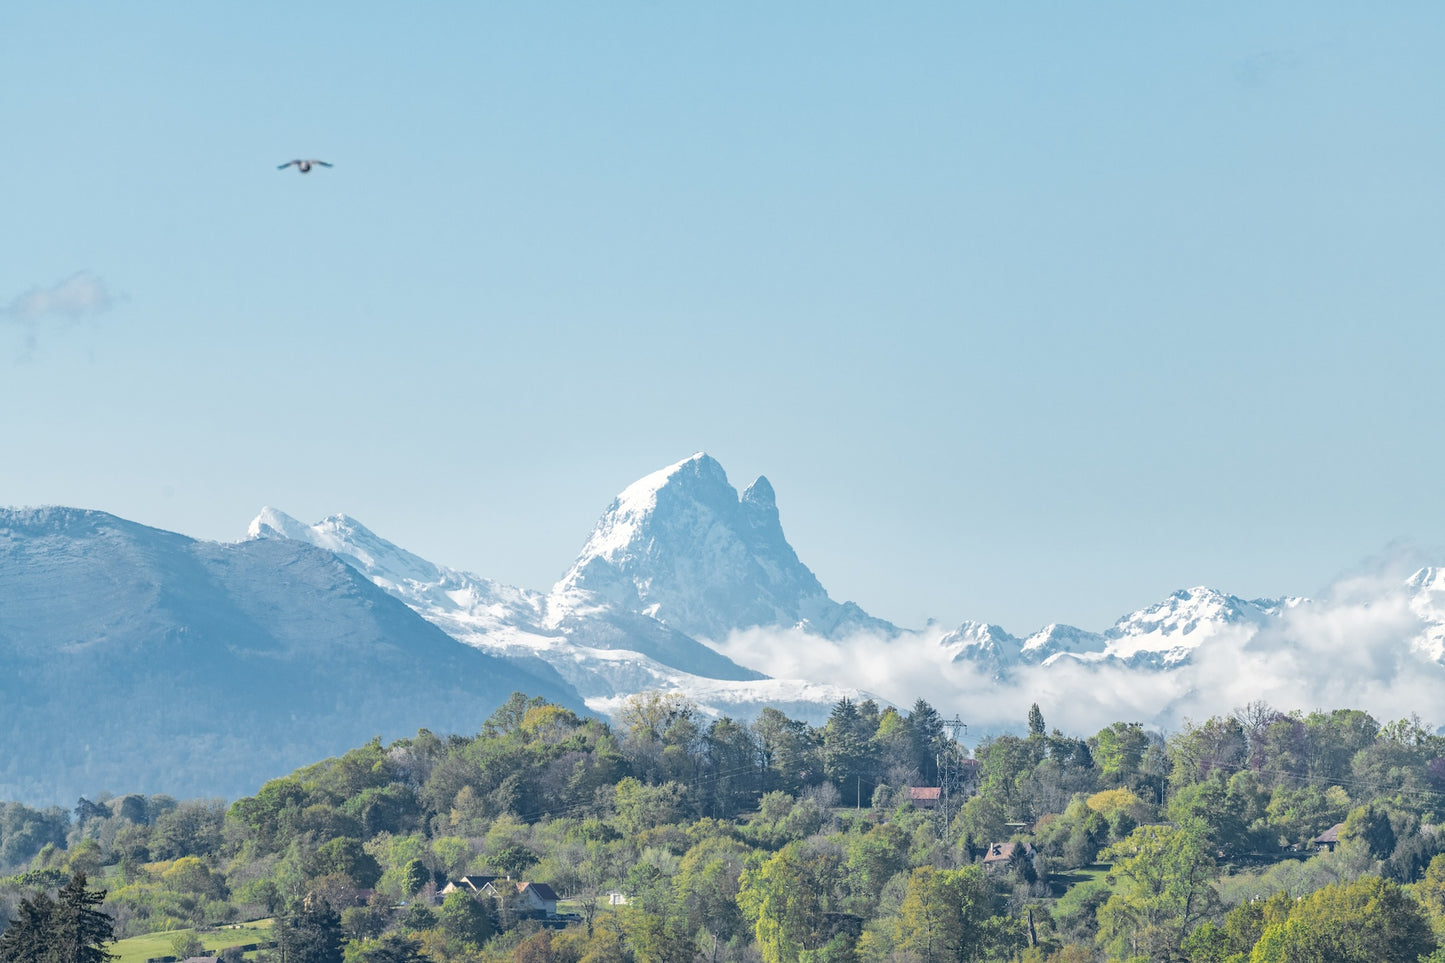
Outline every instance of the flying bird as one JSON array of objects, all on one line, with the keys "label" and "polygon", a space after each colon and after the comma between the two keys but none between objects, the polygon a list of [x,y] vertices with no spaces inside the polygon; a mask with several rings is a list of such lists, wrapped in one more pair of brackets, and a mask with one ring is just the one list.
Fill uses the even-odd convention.
[{"label": "flying bird", "polygon": [[278,166],[278,170],[283,170],[291,166],[296,166],[300,173],[304,174],[309,173],[313,166],[317,165],[328,168],[334,166],[330,163],[315,159],[295,159]]}]

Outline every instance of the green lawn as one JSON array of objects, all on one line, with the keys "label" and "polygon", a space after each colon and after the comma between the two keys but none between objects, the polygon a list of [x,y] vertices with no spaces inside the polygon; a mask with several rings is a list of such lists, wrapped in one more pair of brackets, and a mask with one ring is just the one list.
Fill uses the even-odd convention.
[{"label": "green lawn", "polygon": [[1070,889],[1081,883],[1102,879],[1113,866],[1109,863],[1094,863],[1084,867],[1050,874],[1050,882],[1054,897],[1060,897]]},{"label": "green lawn", "polygon": [[[115,963],[144,963],[148,959],[173,955],[171,941],[177,934],[193,932],[190,930],[177,930],[148,934],[119,941],[108,949],[118,957]],[[198,934],[208,951],[216,951],[233,946],[267,942],[270,938],[272,920],[264,920],[238,924]]]}]

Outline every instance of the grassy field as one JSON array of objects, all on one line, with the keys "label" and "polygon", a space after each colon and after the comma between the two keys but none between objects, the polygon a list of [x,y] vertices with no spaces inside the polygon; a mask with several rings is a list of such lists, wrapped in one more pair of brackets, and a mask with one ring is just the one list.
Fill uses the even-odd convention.
[{"label": "grassy field", "polygon": [[[144,963],[148,959],[173,955],[172,940],[176,935],[193,932],[190,930],[177,930],[149,934],[119,941],[108,949],[118,957],[115,963]],[[270,938],[272,920],[253,921],[198,934],[207,951],[216,951],[233,946],[267,942]]]},{"label": "grassy field", "polygon": [[1087,866],[1072,870],[1051,874],[1050,879],[1053,897],[1061,897],[1071,888],[1081,883],[1103,879],[1112,867],[1111,863],[1094,863]]}]

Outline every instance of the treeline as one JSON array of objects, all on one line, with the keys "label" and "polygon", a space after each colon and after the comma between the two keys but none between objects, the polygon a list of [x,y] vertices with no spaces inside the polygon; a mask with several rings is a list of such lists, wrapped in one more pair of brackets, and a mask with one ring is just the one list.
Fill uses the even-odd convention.
[{"label": "treeline", "polygon": [[[1122,721],[1083,738],[1048,730],[1037,705],[1027,712],[1028,734],[986,739],[968,757],[934,709],[920,700],[908,713],[843,699],[819,728],[769,709],[750,723],[708,718],[679,697],[651,693],[631,700],[612,725],[517,694],[472,737],[419,734],[384,746],[379,740],[268,783],[254,796],[233,802],[130,796],[80,801],[73,811],[0,804],[0,919],[38,892],[57,891],[77,873],[104,887],[119,936],[276,915],[283,946],[326,946],[354,961],[409,959],[530,963],[658,963],[687,960],[781,963],[1000,960],[1413,960],[1434,953],[1445,915],[1445,836],[1437,830],[1445,794],[1445,741],[1413,719],[1383,725],[1362,711],[1281,714],[1259,703],[1164,736]],[[541,920],[506,889],[498,899],[438,891],[467,873],[546,883],[563,897],[566,916]],[[1340,823],[1328,844],[1312,841]],[[916,786],[940,789],[914,800]]]}]

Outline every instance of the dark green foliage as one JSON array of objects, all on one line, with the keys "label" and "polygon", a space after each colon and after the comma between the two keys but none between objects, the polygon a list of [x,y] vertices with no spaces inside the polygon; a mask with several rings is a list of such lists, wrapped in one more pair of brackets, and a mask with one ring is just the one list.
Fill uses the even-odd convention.
[{"label": "dark green foliage", "polygon": [[218,853],[222,846],[226,806],[222,800],[199,800],[181,804],[158,815],[153,824],[149,837],[148,848],[153,859],[170,860],[185,856]]},{"label": "dark green foliage", "polygon": [[879,775],[872,737],[877,728],[877,707],[871,703],[856,704],[845,697],[834,706],[828,722],[823,731],[823,760],[824,774],[837,788],[844,799],[854,801],[871,798]]},{"label": "dark green foliage", "polygon": [[389,934],[378,939],[364,942],[357,951],[355,957],[356,963],[430,963],[429,958],[422,955],[420,943],[399,934]]},{"label": "dark green foliage", "polygon": [[279,951],[286,963],[342,963],[342,931],[340,916],[325,901],[311,901],[296,914],[279,920],[274,931]]},{"label": "dark green foliage", "polygon": [[1364,843],[1370,855],[1376,859],[1386,859],[1393,853],[1396,845],[1396,839],[1387,809],[1374,803],[1354,809],[1348,816],[1340,833],[1341,840],[1357,839]]},{"label": "dark green foliage", "polygon": [[97,908],[105,898],[105,891],[93,892],[86,889],[86,875],[77,872],[58,892],[54,900],[42,892],[22,901],[15,918],[0,937],[0,963],[102,963],[114,957],[106,948],[113,941],[113,920]]},{"label": "dark green foliage", "polygon": [[1045,722],[1041,711],[1037,703],[1033,703],[1030,707],[1028,715],[1028,722],[1029,734],[1031,738],[1042,738],[1045,734]]},{"label": "dark green foliage", "polygon": [[346,877],[356,888],[369,888],[375,885],[383,871],[376,859],[364,850],[361,840],[343,837],[330,840],[318,848],[311,861],[308,875],[315,876],[336,875]]},{"label": "dark green foliage", "polygon": [[19,866],[29,861],[47,845],[64,846],[69,822],[67,811],[55,807],[40,811],[16,802],[0,803],[0,870]]},{"label": "dark green foliage", "polygon": [[458,891],[447,895],[438,914],[438,919],[443,930],[453,939],[479,947],[498,930],[498,919],[494,901],[484,898],[479,899],[466,892]]}]

